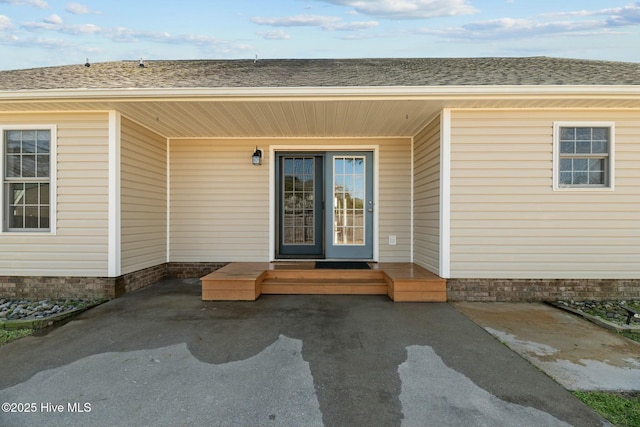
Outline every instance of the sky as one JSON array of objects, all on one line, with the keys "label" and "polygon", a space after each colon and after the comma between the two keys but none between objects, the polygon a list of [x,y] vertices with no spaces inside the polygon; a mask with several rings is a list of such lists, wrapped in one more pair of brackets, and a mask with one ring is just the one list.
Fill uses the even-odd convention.
[{"label": "sky", "polygon": [[88,58],[91,63],[119,60],[190,59],[221,59],[415,57],[504,57],[540,56],[640,62],[640,2],[609,0],[253,0],[88,0],[75,2],[60,0],[0,0],[0,70],[17,69],[83,63]]}]

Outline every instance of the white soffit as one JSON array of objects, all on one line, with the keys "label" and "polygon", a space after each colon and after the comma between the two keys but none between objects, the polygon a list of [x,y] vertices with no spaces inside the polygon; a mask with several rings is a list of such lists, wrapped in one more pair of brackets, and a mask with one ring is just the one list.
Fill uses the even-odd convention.
[{"label": "white soffit", "polygon": [[55,90],[0,92],[0,111],[26,112],[35,111],[78,111],[115,110],[166,137],[173,138],[206,137],[376,137],[413,136],[443,108],[640,108],[640,86],[559,86],[555,87],[539,86],[463,86],[455,87],[254,88],[174,89]]}]

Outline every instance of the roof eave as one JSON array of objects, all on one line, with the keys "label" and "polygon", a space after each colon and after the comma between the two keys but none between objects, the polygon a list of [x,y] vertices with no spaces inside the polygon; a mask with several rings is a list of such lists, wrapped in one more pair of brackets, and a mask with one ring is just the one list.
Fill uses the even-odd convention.
[{"label": "roof eave", "polygon": [[194,88],[137,88],[91,89],[93,88],[0,91],[0,101],[22,101],[117,100],[212,100],[217,99],[234,100],[247,100],[300,98],[309,99],[339,98],[434,99],[538,98],[543,97],[620,97],[627,98],[640,96],[640,85],[496,85],[492,86],[482,85],[472,86],[379,86],[337,87],[248,87]]}]

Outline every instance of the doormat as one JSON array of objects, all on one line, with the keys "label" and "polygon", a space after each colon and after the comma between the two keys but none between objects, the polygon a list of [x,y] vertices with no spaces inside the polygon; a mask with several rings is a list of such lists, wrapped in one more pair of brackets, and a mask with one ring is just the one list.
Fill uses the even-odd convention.
[{"label": "doormat", "polygon": [[370,265],[366,262],[350,261],[320,261],[315,263],[315,269],[370,269]]}]

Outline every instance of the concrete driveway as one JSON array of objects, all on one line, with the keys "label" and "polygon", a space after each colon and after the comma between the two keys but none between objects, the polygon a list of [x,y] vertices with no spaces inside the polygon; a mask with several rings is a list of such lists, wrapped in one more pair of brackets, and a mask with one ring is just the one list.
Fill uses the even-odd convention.
[{"label": "concrete driveway", "polygon": [[44,336],[24,338],[0,348],[0,402],[13,404],[0,414],[0,426],[115,426],[437,426],[599,426],[607,424],[569,392],[447,304],[396,304],[381,296],[262,296],[257,302],[201,302],[198,280],[167,280],[94,308]]}]

